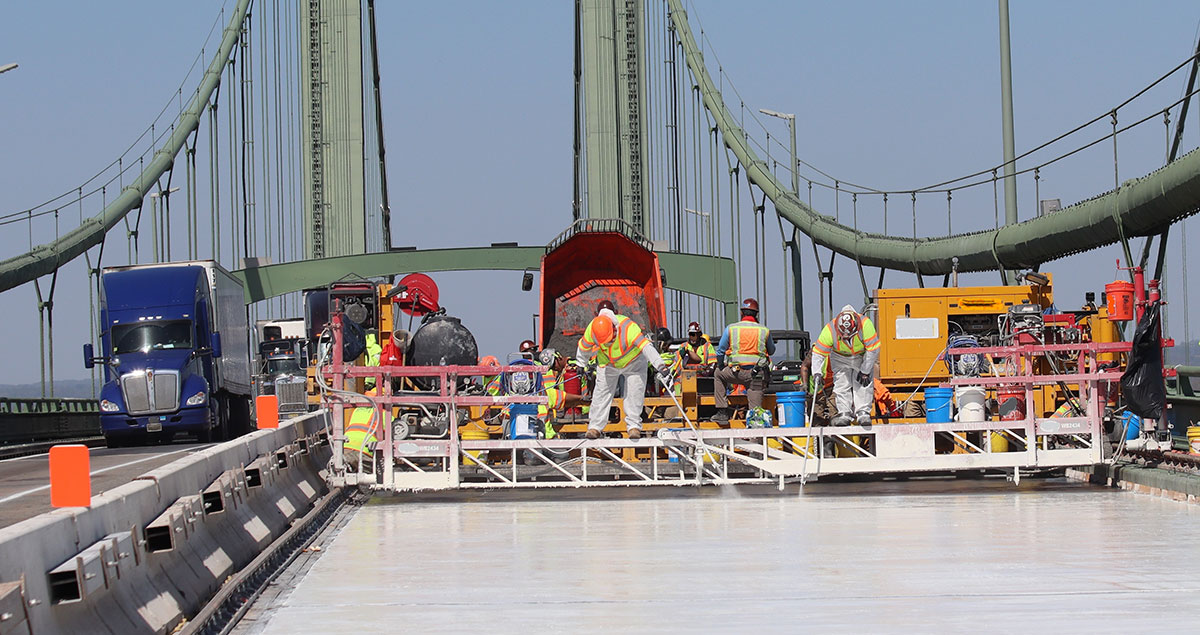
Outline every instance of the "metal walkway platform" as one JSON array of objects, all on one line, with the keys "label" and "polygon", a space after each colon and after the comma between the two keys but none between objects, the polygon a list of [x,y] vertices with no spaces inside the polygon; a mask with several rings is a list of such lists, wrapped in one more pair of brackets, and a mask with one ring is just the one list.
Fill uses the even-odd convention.
[{"label": "metal walkway platform", "polygon": [[[1025,404],[1034,404],[1034,390],[1040,386],[1075,386],[1083,416],[1044,418],[1022,413],[1014,420],[931,423],[897,423],[847,427],[699,428],[691,422],[645,422],[642,439],[460,440],[458,414],[463,407],[544,401],[542,396],[487,397],[457,394],[457,378],[496,371],[481,367],[380,368],[334,367],[336,385],[347,377],[374,376],[384,386],[392,375],[438,377],[439,390],[419,395],[408,394],[370,398],[380,414],[392,405],[437,403],[448,412],[449,432],[443,439],[392,439],[392,426],[383,426],[375,453],[393,460],[378,461],[374,473],[356,473],[335,464],[335,483],[361,484],[387,491],[409,491],[484,488],[551,488],[758,483],[805,481],[826,475],[971,470],[1009,470],[1018,483],[1021,470],[1087,465],[1104,461],[1109,445],[1102,426],[1108,385],[1119,380],[1121,372],[1099,369],[1098,355],[1129,347],[1127,343],[1105,344],[1090,343],[977,348],[969,350],[1006,357],[1011,368],[1024,369],[1022,374],[952,379],[946,386],[1001,386],[1025,392]],[[1077,353],[1076,372],[1034,375],[1036,357],[1063,352]],[[333,396],[334,441],[341,441],[344,403]]]}]

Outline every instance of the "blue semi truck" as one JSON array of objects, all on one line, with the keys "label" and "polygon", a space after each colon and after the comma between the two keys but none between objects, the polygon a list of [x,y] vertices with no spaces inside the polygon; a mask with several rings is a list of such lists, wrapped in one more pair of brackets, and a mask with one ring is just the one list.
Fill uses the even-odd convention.
[{"label": "blue semi truck", "polygon": [[248,322],[242,283],[214,261],[190,261],[105,268],[101,277],[100,332],[100,356],[89,343],[84,346],[85,366],[104,365],[104,383],[100,395],[101,425],[108,445],[112,447],[171,437],[178,433],[195,435],[202,442],[226,440],[249,431],[251,383]]}]

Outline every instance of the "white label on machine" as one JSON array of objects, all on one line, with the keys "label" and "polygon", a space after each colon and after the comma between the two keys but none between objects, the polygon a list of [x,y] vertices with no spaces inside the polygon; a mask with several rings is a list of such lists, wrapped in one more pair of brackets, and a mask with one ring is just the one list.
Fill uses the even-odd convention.
[{"label": "white label on machine", "polygon": [[939,339],[939,318],[897,318],[895,322],[894,337],[899,340],[914,339]]}]

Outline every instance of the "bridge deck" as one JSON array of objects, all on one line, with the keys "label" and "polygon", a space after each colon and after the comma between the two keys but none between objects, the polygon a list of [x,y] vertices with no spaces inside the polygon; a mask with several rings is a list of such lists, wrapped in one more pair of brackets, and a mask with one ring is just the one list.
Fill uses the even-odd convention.
[{"label": "bridge deck", "polygon": [[416,632],[506,632],[518,629],[579,632],[622,631],[792,632],[1055,631],[1067,632],[1180,629],[1200,610],[1200,595],[1187,561],[1194,551],[1186,541],[1194,524],[1195,506],[1058,480],[1026,480],[1017,488],[1001,479],[920,481],[810,484],[799,497],[794,485],[781,495],[772,487],[677,488],[650,490],[463,492],[404,497],[362,506],[336,536],[319,542],[321,554],[290,594],[239,627],[239,632],[263,633],[388,631],[396,628]]}]

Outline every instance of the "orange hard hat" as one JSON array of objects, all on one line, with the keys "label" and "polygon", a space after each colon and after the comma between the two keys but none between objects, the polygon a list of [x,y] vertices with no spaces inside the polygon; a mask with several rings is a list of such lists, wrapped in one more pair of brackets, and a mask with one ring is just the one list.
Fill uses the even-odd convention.
[{"label": "orange hard hat", "polygon": [[604,344],[612,340],[614,333],[613,325],[611,320],[604,316],[597,316],[591,322],[589,327],[596,342],[600,344]]},{"label": "orange hard hat", "polygon": [[500,366],[498,359],[494,356],[490,355],[487,355],[480,358],[479,359],[478,365],[483,366],[491,366],[496,367]]}]

